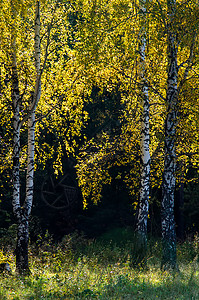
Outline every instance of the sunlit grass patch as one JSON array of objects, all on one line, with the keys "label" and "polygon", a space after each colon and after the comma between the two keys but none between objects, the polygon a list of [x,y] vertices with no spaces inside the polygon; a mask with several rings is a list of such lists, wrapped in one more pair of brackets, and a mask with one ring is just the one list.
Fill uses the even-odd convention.
[{"label": "sunlit grass patch", "polygon": [[131,267],[130,258],[129,244],[120,246],[109,243],[105,244],[101,242],[83,240],[82,243],[78,239],[79,248],[73,240],[74,246],[69,243],[56,245],[42,245],[36,251],[34,247],[30,247],[30,261],[31,275],[28,277],[19,277],[14,272],[14,257],[12,253],[6,254],[2,252],[2,256],[12,264],[13,271],[12,275],[5,274],[0,276],[0,299],[88,299],[152,299],[199,299],[199,276],[197,256],[196,252],[194,257],[186,245],[179,245],[179,273],[162,272],[159,267],[161,257],[160,244],[154,241],[154,247],[151,245],[148,258],[148,269],[144,270],[139,268],[135,269]]}]

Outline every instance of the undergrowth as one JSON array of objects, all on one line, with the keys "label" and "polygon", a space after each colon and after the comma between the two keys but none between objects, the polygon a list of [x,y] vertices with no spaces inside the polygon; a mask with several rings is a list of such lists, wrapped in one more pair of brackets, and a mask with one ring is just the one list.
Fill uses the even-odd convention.
[{"label": "undergrowth", "polygon": [[83,236],[76,234],[66,236],[60,243],[55,245],[48,233],[44,238],[39,237],[37,243],[30,245],[29,258],[31,271],[31,275],[27,277],[20,277],[15,274],[14,269],[14,255],[12,250],[6,250],[2,247],[0,254],[0,262],[8,262],[12,269],[12,274],[8,274],[4,273],[0,274],[0,299],[33,299],[122,299],[199,299],[199,282],[198,259],[198,242],[197,236],[193,242],[188,240],[182,244],[178,244],[177,250],[180,273],[174,273],[162,272],[160,269],[161,249],[161,245],[160,241],[151,239],[149,242],[148,265],[148,269],[131,268],[131,256],[132,240],[119,245],[111,241],[93,240],[85,239]]}]

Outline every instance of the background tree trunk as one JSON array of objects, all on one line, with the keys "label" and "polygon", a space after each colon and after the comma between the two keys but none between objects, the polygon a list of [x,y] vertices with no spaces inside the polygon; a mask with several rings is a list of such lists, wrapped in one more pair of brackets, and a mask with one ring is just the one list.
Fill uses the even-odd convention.
[{"label": "background tree trunk", "polygon": [[168,66],[167,91],[166,97],[167,105],[167,114],[165,122],[165,140],[164,149],[165,153],[164,162],[164,167],[162,187],[162,209],[161,213],[162,221],[162,239],[163,251],[161,269],[173,269],[177,268],[176,253],[176,235],[174,215],[174,197],[176,178],[175,179],[176,165],[176,155],[175,148],[176,130],[177,122],[178,100],[178,92],[177,88],[178,78],[177,53],[177,34],[175,31],[174,25],[176,9],[176,4],[175,0],[167,0],[168,12],[168,17],[169,19],[167,27],[168,31],[168,44],[167,48]]}]

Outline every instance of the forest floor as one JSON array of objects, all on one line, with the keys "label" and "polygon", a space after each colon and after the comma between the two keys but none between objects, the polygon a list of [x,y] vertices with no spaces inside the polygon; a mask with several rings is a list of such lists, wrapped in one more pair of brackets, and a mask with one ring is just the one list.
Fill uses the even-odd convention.
[{"label": "forest floor", "polygon": [[40,240],[36,243],[30,246],[30,254],[29,258],[30,262],[31,276],[21,276],[15,275],[14,268],[14,256],[13,251],[2,249],[0,253],[0,262],[8,261],[12,269],[12,274],[8,274],[4,273],[0,274],[0,299],[26,299],[30,300],[43,299],[102,299],[106,300],[111,299],[165,299],[199,299],[199,279],[198,256],[198,239],[178,244],[177,251],[179,268],[180,272],[174,273],[164,272],[160,270],[161,251],[161,243],[157,240],[151,239],[149,242],[149,249],[147,259],[148,269],[132,268],[130,262],[130,253],[131,243],[128,242],[122,245],[118,245],[110,241],[105,243],[97,240],[88,240],[76,234],[65,237],[60,244],[55,245],[53,241],[50,239],[44,241]]}]

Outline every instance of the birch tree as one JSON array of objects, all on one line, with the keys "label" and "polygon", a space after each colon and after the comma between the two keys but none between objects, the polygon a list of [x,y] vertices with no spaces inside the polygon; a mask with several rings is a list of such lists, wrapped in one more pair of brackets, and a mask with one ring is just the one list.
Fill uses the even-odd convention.
[{"label": "birch tree", "polygon": [[[13,197],[12,201],[13,209],[14,214],[17,219],[18,223],[18,235],[21,231],[20,224],[21,215],[20,196],[20,173],[19,175],[20,163],[19,157],[20,155],[20,130],[21,126],[20,117],[20,100],[19,85],[17,68],[16,49],[16,36],[14,30],[14,24],[12,24],[11,41],[11,60],[12,64],[11,71],[11,79],[12,85],[11,94],[13,109],[13,179],[12,177],[13,185]],[[16,18],[16,12],[15,8],[11,2],[12,15],[14,21]],[[24,260],[24,266],[27,265],[27,256]],[[19,236],[17,241],[18,247],[21,241]],[[21,267],[18,264],[18,258],[17,261],[17,267]],[[18,255],[15,256],[18,257]]]},{"label": "birch tree", "polygon": [[141,102],[142,109],[141,114],[141,126],[140,141],[141,163],[141,167],[140,165],[141,172],[139,197],[138,210],[136,229],[138,237],[138,255],[142,261],[145,257],[147,244],[147,225],[149,202],[149,191],[150,185],[149,181],[150,171],[150,163],[149,140],[149,99],[147,82],[146,77],[146,0],[140,0],[139,3],[140,12],[139,16],[140,22],[139,48],[139,69],[140,93],[139,97]]},{"label": "birch tree", "polygon": [[[9,167],[13,168],[12,184],[13,188],[12,204],[18,227],[16,251],[16,270],[20,273],[29,272],[28,258],[29,222],[33,200],[33,188],[34,170],[38,165],[44,167],[48,158],[54,156],[53,166],[55,171],[62,173],[61,159],[63,155],[60,145],[62,140],[68,154],[74,152],[78,145],[77,140],[81,135],[81,129],[84,125],[86,114],[83,110],[83,102],[82,95],[85,90],[72,50],[68,46],[68,39],[70,35],[68,29],[68,5],[53,1],[47,7],[45,1],[41,1],[42,12],[41,17],[43,26],[40,30],[40,1],[34,1],[30,0],[25,2],[11,1],[0,2],[0,29],[2,34],[0,40],[1,45],[0,50],[1,68],[3,76],[0,81],[3,83],[1,91],[0,106],[6,114],[6,108],[12,119],[12,127],[8,116],[5,121],[1,119],[0,129],[4,126],[12,137],[12,151],[10,140],[6,145],[8,149],[5,154],[4,160],[9,162]],[[20,178],[22,174],[26,174],[25,200],[23,194],[23,189]],[[47,138],[47,131],[51,136],[55,136],[56,142],[51,138],[51,144],[46,152]],[[53,154],[59,141],[57,157]],[[42,38],[42,43],[40,46],[40,31]],[[44,88],[41,95],[41,84]],[[36,121],[42,119],[42,123]],[[4,166],[0,166],[1,172]],[[8,82],[4,79],[8,78]]]},{"label": "birch tree", "polygon": [[164,167],[162,189],[162,231],[163,247],[162,268],[170,268],[170,266],[173,270],[176,266],[176,239],[174,215],[174,202],[175,182],[176,160],[175,143],[177,119],[178,92],[177,89],[178,77],[177,54],[178,46],[177,33],[174,28],[174,23],[176,11],[176,0],[168,0],[167,3],[168,12],[167,37],[167,49],[168,67],[167,90],[166,98],[167,106],[167,114],[165,122],[165,146],[164,150],[165,152]]},{"label": "birch tree", "polygon": [[[197,33],[197,25],[190,24],[187,22],[185,30],[189,32],[188,45],[187,43],[188,53],[188,58],[179,64],[178,51],[179,46],[183,39],[183,30],[181,33],[177,24],[177,19],[179,16],[179,9],[178,11],[176,0],[168,0],[167,3],[168,18],[167,27],[167,59],[168,63],[167,72],[167,82],[166,99],[167,109],[165,123],[164,159],[164,166],[162,186],[162,209],[161,213],[162,221],[162,238],[163,244],[162,265],[162,269],[177,269],[176,242],[176,235],[174,215],[174,195],[176,183],[176,170],[177,152],[176,148],[177,128],[179,117],[179,108],[182,103],[180,103],[180,95],[182,88],[188,77],[188,75],[193,66],[193,61],[195,45]],[[179,72],[180,69],[185,66],[184,71]]]},{"label": "birch tree", "polygon": [[[19,92],[19,84],[17,71],[16,48],[16,36],[13,28],[11,36],[11,46],[12,72],[11,76],[12,82],[12,94],[11,94],[13,105],[13,178],[13,198],[12,202],[14,214],[17,220],[18,226],[16,252],[16,270],[20,273],[29,272],[28,257],[29,224],[29,219],[31,211],[33,198],[33,189],[34,167],[34,155],[35,133],[35,112],[41,93],[41,81],[40,58],[40,1],[36,1],[34,33],[34,51],[36,75],[36,80],[33,95],[30,97],[28,111],[26,117],[21,120],[20,113],[21,96]],[[20,151],[20,131],[22,124],[28,119],[28,148],[27,161],[26,184],[26,194],[23,206],[21,206],[20,195],[20,178],[19,169],[20,165],[19,161]],[[16,9],[11,2],[11,7],[14,18],[12,19],[16,19]]]}]

